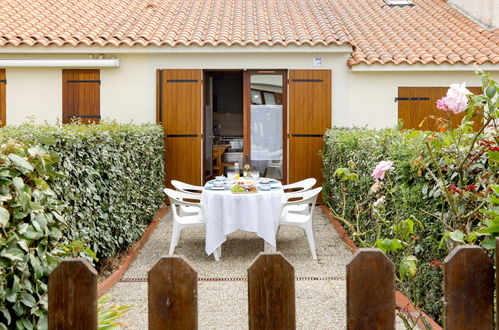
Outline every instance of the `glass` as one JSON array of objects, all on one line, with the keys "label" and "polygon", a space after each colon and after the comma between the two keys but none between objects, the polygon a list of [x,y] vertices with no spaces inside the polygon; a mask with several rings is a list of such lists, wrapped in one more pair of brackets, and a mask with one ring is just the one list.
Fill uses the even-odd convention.
[{"label": "glass", "polygon": [[250,114],[251,146],[251,163],[252,167],[259,171],[259,176],[282,179],[283,175],[282,160],[283,162],[283,75],[274,74],[264,75],[256,74],[250,76],[251,100]]},{"label": "glass", "polygon": [[260,176],[260,175],[259,171],[257,171],[253,170],[252,172],[251,170],[251,176],[254,182],[256,183],[258,180]]}]

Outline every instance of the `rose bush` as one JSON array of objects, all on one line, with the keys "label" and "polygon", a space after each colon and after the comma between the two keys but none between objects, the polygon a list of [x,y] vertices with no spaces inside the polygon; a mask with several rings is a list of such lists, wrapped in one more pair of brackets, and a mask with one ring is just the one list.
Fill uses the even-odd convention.
[{"label": "rose bush", "polygon": [[[498,104],[499,100],[498,84],[486,74],[479,71],[478,75],[482,81],[484,94],[469,95],[464,84],[452,85],[446,96],[436,104],[442,111],[466,112],[461,126],[453,131],[447,118],[439,118],[445,126],[441,133],[425,133],[416,131],[349,129],[335,129],[327,132],[323,154],[324,172],[324,199],[333,213],[343,224],[360,246],[376,246],[382,248],[399,267],[399,289],[412,299],[416,306],[423,309],[439,323],[442,316],[442,260],[456,244],[479,244],[487,248],[494,248],[493,239],[499,236],[498,198],[497,193],[499,166]],[[485,119],[478,131],[474,131],[472,118],[480,115]]]}]

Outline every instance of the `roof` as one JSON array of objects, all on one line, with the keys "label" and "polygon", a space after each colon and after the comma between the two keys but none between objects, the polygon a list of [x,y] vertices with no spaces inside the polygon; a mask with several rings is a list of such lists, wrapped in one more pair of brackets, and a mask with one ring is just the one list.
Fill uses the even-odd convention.
[{"label": "roof", "polygon": [[299,45],[318,46],[352,45],[353,49],[348,65],[366,64],[465,63],[499,63],[499,30],[489,31],[470,20],[441,0],[413,0],[414,7],[390,7],[382,0],[29,0],[0,0],[0,45],[56,46],[156,46],[160,47],[189,46],[278,46]]},{"label": "roof", "polygon": [[411,0],[416,6],[390,7],[382,0],[329,0],[355,44],[354,51],[348,62],[349,66],[364,63],[370,65],[376,63],[384,64],[391,63],[398,64],[433,63],[440,64],[445,63],[454,64],[459,63],[470,64],[499,63],[499,28],[492,32],[482,27],[448,5],[445,1],[437,0]]},{"label": "roof", "polygon": [[325,1],[317,0],[47,0],[0,0],[0,45],[62,45],[137,46],[159,46],[196,45],[200,46],[267,45],[340,45],[348,43],[349,39],[335,14]]}]

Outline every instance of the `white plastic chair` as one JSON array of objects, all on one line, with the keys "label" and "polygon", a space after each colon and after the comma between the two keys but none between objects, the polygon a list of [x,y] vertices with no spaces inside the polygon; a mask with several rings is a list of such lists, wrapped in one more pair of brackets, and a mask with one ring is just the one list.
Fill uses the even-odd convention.
[{"label": "white plastic chair", "polygon": [[[175,188],[178,191],[186,193],[200,196],[202,191],[204,188],[200,186],[192,185],[176,180],[171,180],[171,183]],[[180,216],[193,215],[197,213],[198,213],[198,208],[190,206],[186,206],[182,205],[180,207]]]},{"label": "white plastic chair", "polygon": [[[179,241],[183,229],[188,227],[205,226],[205,222],[204,218],[205,212],[202,204],[193,202],[189,202],[185,200],[200,199],[194,195],[172,190],[172,189],[167,188],[163,190],[169,198],[173,215],[173,227],[171,240],[170,242],[169,255],[173,255],[175,248]],[[177,207],[186,206],[198,209],[195,214],[180,215],[177,211]],[[219,248],[213,252],[216,261],[220,261]]]},{"label": "white plastic chair", "polygon": [[188,184],[177,180],[171,180],[171,184],[175,187],[177,191],[179,191],[187,193],[196,193],[200,194],[203,191],[204,187],[195,185]]},{"label": "white plastic chair", "polygon": [[[307,191],[313,188],[313,187],[316,183],[316,179],[314,178],[307,178],[309,179],[301,180],[301,181],[286,185],[282,186],[283,190],[292,190],[291,192],[287,192],[286,195]],[[306,210],[306,206],[307,205],[304,204],[300,205],[293,205],[286,208],[285,208],[284,212],[302,213]]]},{"label": "white plastic chair", "polygon": [[[281,206],[280,218],[278,222],[278,227],[276,231],[276,241],[280,225],[285,225],[298,226],[304,229],[306,235],[313,259],[316,260],[317,258],[315,243],[313,224],[313,217],[315,205],[319,194],[323,188],[321,187],[310,190],[286,195],[286,200]],[[285,207],[297,206],[301,206],[305,205],[305,212],[301,213],[284,212]],[[294,201],[289,200],[297,198],[301,198],[300,200]]]},{"label": "white plastic chair", "polygon": [[293,189],[293,192],[299,192],[309,190],[316,184],[316,179],[314,178],[309,178],[297,182],[286,185],[283,185],[282,188],[284,190],[289,190]]}]

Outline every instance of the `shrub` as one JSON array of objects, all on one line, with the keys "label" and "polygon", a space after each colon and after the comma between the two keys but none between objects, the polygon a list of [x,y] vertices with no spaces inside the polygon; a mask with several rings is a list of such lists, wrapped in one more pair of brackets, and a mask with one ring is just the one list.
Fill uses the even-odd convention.
[{"label": "shrub", "polygon": [[25,124],[20,126],[6,126],[0,133],[0,141],[15,139],[31,143],[37,140],[49,145],[50,150],[60,154],[61,160],[54,168],[61,174],[54,181],[52,188],[59,200],[64,201],[67,226],[63,233],[68,242],[76,240],[82,241],[94,251],[99,258],[108,258],[125,249],[139,239],[148,223],[162,204],[163,198],[164,169],[163,158],[164,153],[163,130],[159,125],[143,125],[121,124],[112,122],[93,125],[73,124],[58,126]]},{"label": "shrub", "polygon": [[[423,224],[424,229],[418,233],[419,237],[414,246],[419,263],[416,288],[398,287],[401,291],[421,302],[423,309],[438,321],[442,310],[442,273],[440,268],[432,266],[432,260],[443,260],[447,251],[437,249],[442,235],[442,224],[432,215],[441,211],[442,203],[438,195],[424,188],[428,183],[428,178],[414,166],[413,161],[422,151],[422,134],[394,129],[375,130],[361,129],[334,129],[328,131],[325,137],[325,148],[323,152],[324,174],[324,198],[327,205],[359,244],[366,246],[376,246],[376,242],[379,237],[392,237],[391,227],[379,225],[372,205],[377,197],[369,192],[374,182],[371,174],[378,163],[383,160],[392,160],[395,168],[390,175],[395,191],[383,202],[389,216],[396,213],[401,219],[413,217]],[[347,169],[356,175],[357,180],[347,180],[335,173],[338,168]],[[389,256],[397,265],[402,257],[394,253],[388,253]]]},{"label": "shrub", "polygon": [[62,237],[63,219],[61,215],[62,207],[55,194],[49,187],[56,175],[53,168],[59,158],[57,154],[40,145],[29,146],[25,144],[11,142],[0,146],[0,293],[0,329],[15,328],[28,329],[39,328],[46,323],[47,303],[47,284],[48,276],[61,260],[57,256],[57,247]]}]

